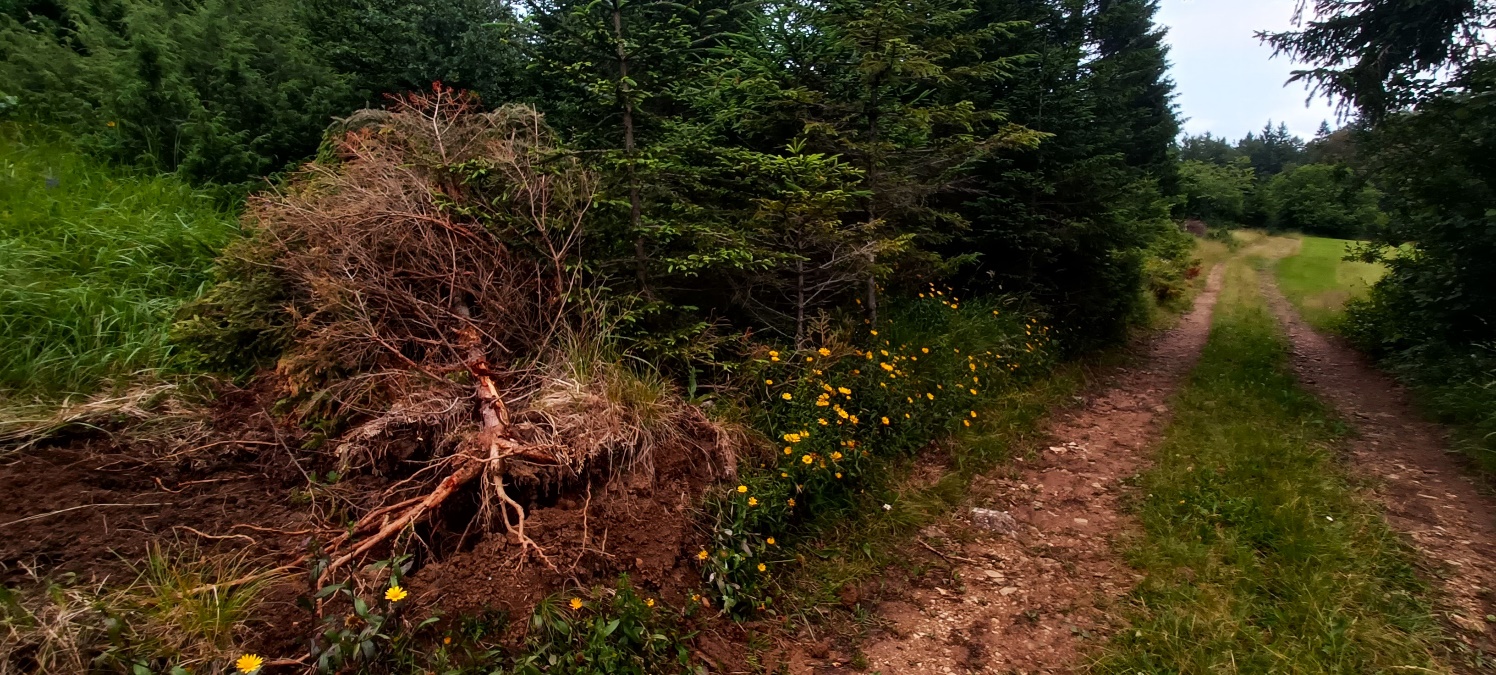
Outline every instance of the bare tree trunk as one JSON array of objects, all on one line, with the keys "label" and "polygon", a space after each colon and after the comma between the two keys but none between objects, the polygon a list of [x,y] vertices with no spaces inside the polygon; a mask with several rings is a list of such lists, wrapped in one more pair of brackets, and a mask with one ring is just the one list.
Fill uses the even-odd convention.
[{"label": "bare tree trunk", "polygon": [[621,12],[621,0],[614,0],[612,7],[612,18],[615,35],[616,56],[619,67],[618,87],[621,106],[630,208],[629,221],[630,229],[635,235],[634,247],[636,274],[640,289],[646,298],[651,297],[648,280],[646,240],[641,226],[642,212],[640,190],[635,168],[635,150],[633,106],[629,82],[629,56],[626,49]]},{"label": "bare tree trunk", "polygon": [[805,319],[806,309],[805,286],[805,263],[803,256],[797,263],[797,290],[796,307],[797,311],[796,322],[795,342],[798,349],[805,349]]}]

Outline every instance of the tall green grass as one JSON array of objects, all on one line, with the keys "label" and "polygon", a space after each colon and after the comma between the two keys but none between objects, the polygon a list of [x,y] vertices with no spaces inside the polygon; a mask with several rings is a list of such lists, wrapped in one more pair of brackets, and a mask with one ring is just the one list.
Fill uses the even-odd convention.
[{"label": "tall green grass", "polygon": [[105,166],[43,129],[0,123],[0,398],[50,398],[93,390],[102,381],[168,365],[172,355],[165,336],[174,311],[207,283],[214,253],[237,232],[233,216],[205,191],[195,190],[175,178]]},{"label": "tall green grass", "polygon": [[1102,673],[1369,673],[1445,671],[1434,656],[1439,636],[1424,587],[1411,564],[1411,553],[1368,502],[1359,497],[1337,463],[1331,446],[1345,431],[1314,398],[1299,387],[1287,367],[1287,347],[1259,295],[1253,271],[1240,261],[1232,263],[1209,344],[1175,404],[1176,416],[1157,452],[1156,465],[1141,477],[1136,510],[1145,532],[1129,549],[1130,562],[1147,576],[1134,594],[1129,625],[1103,651],[1092,669]]},{"label": "tall green grass", "polygon": [[1354,241],[1308,236],[1302,236],[1299,252],[1278,262],[1276,271],[1278,284],[1286,296],[1298,309],[1307,322],[1321,330],[1333,328],[1349,300],[1366,297],[1371,286],[1386,273],[1385,267],[1375,264],[1343,260]]}]

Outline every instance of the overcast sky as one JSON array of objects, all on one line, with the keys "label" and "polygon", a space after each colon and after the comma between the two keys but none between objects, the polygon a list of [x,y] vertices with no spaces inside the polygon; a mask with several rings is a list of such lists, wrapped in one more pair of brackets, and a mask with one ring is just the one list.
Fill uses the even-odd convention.
[{"label": "overcast sky", "polygon": [[1178,93],[1177,100],[1187,133],[1196,134],[1207,132],[1235,140],[1250,131],[1260,130],[1268,119],[1285,122],[1292,132],[1306,139],[1313,137],[1322,119],[1337,127],[1332,106],[1320,97],[1305,106],[1308,93],[1301,83],[1284,86],[1294,65],[1283,57],[1270,59],[1272,51],[1253,36],[1256,30],[1279,30],[1289,27],[1296,0],[1162,0],[1159,22],[1169,28],[1170,58]]}]

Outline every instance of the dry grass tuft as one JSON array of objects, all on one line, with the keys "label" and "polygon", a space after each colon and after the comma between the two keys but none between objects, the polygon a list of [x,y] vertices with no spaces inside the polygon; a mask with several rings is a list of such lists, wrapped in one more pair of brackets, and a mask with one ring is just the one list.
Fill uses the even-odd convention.
[{"label": "dry grass tuft", "polygon": [[243,554],[208,554],[190,546],[170,550],[156,545],[141,564],[132,583],[121,588],[109,588],[105,582],[81,584],[69,579],[54,582],[35,579],[27,591],[0,590],[0,675],[19,675],[25,673],[84,673],[100,668],[138,672],[167,672],[173,667],[210,672],[226,667],[239,653],[237,644],[251,610],[272,578]]}]

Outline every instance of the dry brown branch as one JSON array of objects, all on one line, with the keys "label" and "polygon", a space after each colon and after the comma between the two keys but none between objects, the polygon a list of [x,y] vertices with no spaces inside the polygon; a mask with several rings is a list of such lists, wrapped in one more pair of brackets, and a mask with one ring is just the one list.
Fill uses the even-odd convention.
[{"label": "dry brown branch", "polygon": [[575,305],[584,222],[598,182],[571,153],[560,152],[541,115],[521,105],[481,113],[471,97],[437,85],[431,92],[401,98],[390,112],[355,115],[335,145],[337,161],[310,164],[280,188],[251,197],[244,223],[256,239],[254,268],[273,270],[286,288],[293,343],[276,365],[287,397],[294,405],[291,422],[340,423],[329,442],[343,473],[390,476],[389,487],[364,493],[332,486],[326,491],[356,508],[363,516],[323,545],[331,559],[323,574],[331,574],[410,535],[425,538],[416,529],[459,492],[470,491],[478,501],[477,527],[503,531],[519,545],[521,563],[531,554],[554,570],[549,553],[527,535],[524,503],[540,488],[581,483],[606,470],[652,472],[655,449],[705,437],[719,451],[713,461],[730,471],[730,439],[663,381],[633,373],[605,355],[601,331]]}]

